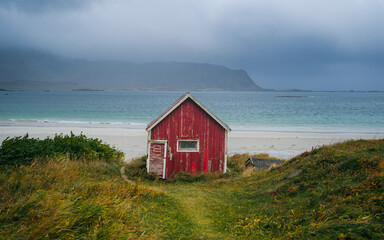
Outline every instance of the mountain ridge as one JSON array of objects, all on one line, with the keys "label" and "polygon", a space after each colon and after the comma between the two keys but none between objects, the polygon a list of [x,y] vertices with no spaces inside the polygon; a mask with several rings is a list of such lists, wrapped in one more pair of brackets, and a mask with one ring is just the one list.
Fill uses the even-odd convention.
[{"label": "mountain ridge", "polygon": [[234,70],[224,66],[206,63],[178,62],[174,61],[168,62],[133,63],[133,62],[114,60],[106,60],[94,61],[82,59],[72,59],[41,51],[33,50],[20,50],[9,49],[5,50],[0,50],[0,87],[5,88],[42,88],[59,89],[82,88],[111,89],[157,89],[198,90],[205,90],[209,89],[220,90],[249,91],[260,91],[264,90],[260,87],[251,79],[246,71],[240,69]]}]

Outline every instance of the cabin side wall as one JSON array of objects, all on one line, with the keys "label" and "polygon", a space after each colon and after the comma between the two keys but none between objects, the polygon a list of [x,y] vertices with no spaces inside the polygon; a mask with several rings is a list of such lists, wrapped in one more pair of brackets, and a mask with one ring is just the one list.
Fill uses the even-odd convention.
[{"label": "cabin side wall", "polygon": [[[191,173],[204,171],[204,155],[207,156],[208,163],[207,164],[208,172],[212,172],[219,171],[224,172],[226,169],[226,130],[221,126],[210,116],[194,102],[190,99],[187,99],[150,131],[150,139],[155,140],[168,140],[166,167],[167,165],[166,178],[171,178],[177,173],[181,171]],[[184,140],[182,139],[199,140],[199,152],[177,152],[177,140]]]}]

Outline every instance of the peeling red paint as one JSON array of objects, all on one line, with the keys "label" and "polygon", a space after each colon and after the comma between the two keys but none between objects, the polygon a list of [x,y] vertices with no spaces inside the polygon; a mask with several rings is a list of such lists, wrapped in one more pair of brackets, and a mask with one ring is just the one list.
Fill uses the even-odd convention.
[{"label": "peeling red paint", "polygon": [[[157,140],[167,140],[166,166],[164,178],[171,178],[180,171],[188,172],[193,174],[199,172],[208,172],[225,171],[226,157],[226,132],[229,130],[223,127],[223,123],[218,121],[212,117],[212,113],[208,112],[197,104],[193,98],[186,98],[179,106],[175,105],[170,106],[178,106],[166,114],[159,117],[166,116],[158,122],[155,121],[150,124],[147,130],[150,128],[150,141]],[[198,140],[198,151],[185,152],[178,151],[177,140]],[[151,171],[150,165],[148,170]]]}]

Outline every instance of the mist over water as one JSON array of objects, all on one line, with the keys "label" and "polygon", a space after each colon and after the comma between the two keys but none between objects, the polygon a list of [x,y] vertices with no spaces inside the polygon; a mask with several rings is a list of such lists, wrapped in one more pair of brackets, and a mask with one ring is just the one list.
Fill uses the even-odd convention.
[{"label": "mist over water", "polygon": [[[275,92],[193,92],[192,94],[204,105],[234,130],[322,132],[384,133],[384,93],[380,92]],[[103,127],[143,128],[163,112],[184,93],[180,92],[96,91],[29,91],[9,91],[0,93],[0,125],[33,125],[52,126],[67,125]]]}]

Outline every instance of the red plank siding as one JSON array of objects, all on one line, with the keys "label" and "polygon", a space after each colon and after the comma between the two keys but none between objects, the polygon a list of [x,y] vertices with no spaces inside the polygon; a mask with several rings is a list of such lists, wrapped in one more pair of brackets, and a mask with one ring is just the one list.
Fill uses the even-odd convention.
[{"label": "red plank siding", "polygon": [[[150,140],[168,140],[167,148],[166,169],[166,178],[171,178],[180,171],[183,171],[191,173],[204,171],[205,169],[210,172],[220,171],[224,171],[225,157],[225,138],[226,130],[204,110],[189,98],[176,108],[167,116],[151,129],[150,135]],[[199,152],[177,152],[177,139],[195,139],[199,141]],[[205,148],[207,152],[208,166],[204,166],[204,152]]]}]

